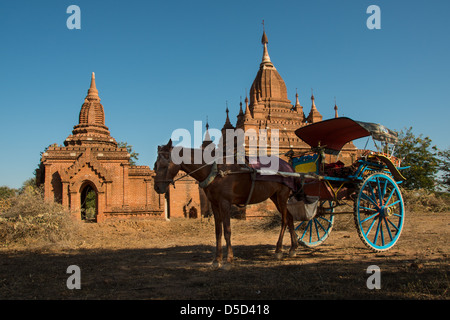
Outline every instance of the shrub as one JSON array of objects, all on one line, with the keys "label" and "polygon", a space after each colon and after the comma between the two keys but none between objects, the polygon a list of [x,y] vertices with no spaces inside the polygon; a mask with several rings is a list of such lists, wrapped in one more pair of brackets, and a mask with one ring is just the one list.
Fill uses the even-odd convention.
[{"label": "shrub", "polygon": [[443,212],[450,211],[450,201],[449,197],[443,196],[439,196],[435,193],[424,189],[420,189],[408,190],[402,188],[402,194],[405,204],[406,210],[420,212],[418,211],[429,212]]},{"label": "shrub", "polygon": [[16,196],[9,198],[9,205],[4,212],[0,213],[0,244],[4,245],[12,243],[23,242],[55,242],[63,240],[69,240],[78,228],[78,224],[64,208],[62,205],[52,202],[44,201],[42,190],[32,187],[26,187],[22,193]]}]

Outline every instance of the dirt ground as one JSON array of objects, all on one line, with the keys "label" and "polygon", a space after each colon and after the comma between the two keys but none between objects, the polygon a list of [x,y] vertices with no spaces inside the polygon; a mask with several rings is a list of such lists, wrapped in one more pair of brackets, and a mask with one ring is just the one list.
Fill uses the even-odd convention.
[{"label": "dirt ground", "polygon": [[[133,220],[110,222],[101,224],[83,223],[74,240],[51,244],[36,244],[25,247],[18,245],[0,248],[0,299],[103,299],[233,300],[238,299],[254,300],[329,299],[449,299],[449,213],[412,213],[407,215],[402,235],[394,248],[384,253],[373,253],[365,247],[358,237],[351,215],[337,216],[337,225],[323,245],[313,250],[300,247],[295,258],[288,258],[289,235],[284,235],[285,257],[280,261],[274,259],[274,251],[279,231],[279,223],[276,219],[232,220],[232,240],[236,260],[231,270],[215,269],[211,267],[215,245],[213,219],[182,219],[141,221]],[[368,290],[366,283],[368,277],[367,268],[372,265],[379,266],[381,273],[381,289]],[[69,276],[66,269],[71,265],[79,266],[81,273],[81,289],[68,290],[66,283]]]}]

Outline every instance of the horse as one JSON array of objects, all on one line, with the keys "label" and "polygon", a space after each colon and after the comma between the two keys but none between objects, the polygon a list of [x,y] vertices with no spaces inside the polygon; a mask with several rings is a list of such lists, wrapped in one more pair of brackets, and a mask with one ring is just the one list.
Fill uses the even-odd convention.
[{"label": "horse", "polygon": [[[196,164],[182,162],[177,165],[172,159],[172,139],[168,144],[158,147],[157,159],[154,168],[155,173],[154,182],[154,190],[161,195],[167,192],[170,185],[175,183],[175,177],[181,170],[198,181],[200,186],[204,188],[205,193],[212,206],[215,224],[216,246],[216,253],[213,262],[213,266],[227,268],[233,261],[233,252],[231,242],[231,227],[230,222],[232,205],[242,205],[259,203],[270,198],[280,213],[282,225],[276,246],[275,255],[276,259],[282,259],[282,243],[286,227],[289,227],[291,242],[289,256],[294,257],[298,245],[293,223],[293,218],[287,209],[287,202],[291,192],[291,188],[280,182],[253,180],[249,170],[245,171],[243,164],[208,164],[202,159],[202,163]],[[184,156],[185,151],[190,155],[190,159],[194,159],[195,154],[199,149],[180,148],[180,155]],[[227,255],[226,264],[222,264],[223,257],[222,246],[222,227],[227,249]]]}]

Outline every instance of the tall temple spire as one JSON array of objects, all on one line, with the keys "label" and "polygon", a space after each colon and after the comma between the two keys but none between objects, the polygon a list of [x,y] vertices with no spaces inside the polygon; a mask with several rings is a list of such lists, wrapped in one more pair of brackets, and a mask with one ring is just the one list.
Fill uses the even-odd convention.
[{"label": "tall temple spire", "polygon": [[64,143],[66,146],[71,145],[106,145],[114,147],[117,147],[117,143],[110,135],[109,129],[105,124],[105,116],[103,106],[100,102],[100,100],[96,86],[95,79],[95,73],[93,72],[91,76],[91,80],[87,95],[81,108],[79,116],[79,123],[75,125],[71,135],[67,137]]},{"label": "tall temple spire", "polygon": [[[250,98],[250,108],[253,117],[258,117],[258,113],[265,112],[262,110],[274,101],[278,106],[282,108],[291,109],[292,107],[291,103],[287,97],[287,89],[284,81],[271,61],[268,52],[267,45],[269,41],[264,29],[261,41],[263,48],[263,55],[258,72],[250,89],[249,100]],[[255,108],[256,105],[260,105],[262,108]],[[259,116],[264,116],[263,114]]]},{"label": "tall temple spire", "polygon": [[262,61],[261,65],[267,65],[273,67],[273,65],[270,59],[270,55],[269,57],[267,46],[268,42],[268,38],[265,32],[264,23],[264,19],[262,23],[263,25],[263,35],[261,41],[261,42],[263,45],[263,54]]}]

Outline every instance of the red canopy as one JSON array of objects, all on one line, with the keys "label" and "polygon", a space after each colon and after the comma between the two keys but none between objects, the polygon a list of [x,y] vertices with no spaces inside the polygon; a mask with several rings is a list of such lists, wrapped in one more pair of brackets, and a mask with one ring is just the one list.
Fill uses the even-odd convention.
[{"label": "red canopy", "polygon": [[312,147],[318,147],[319,145],[325,148],[330,153],[336,153],[340,151],[345,144],[353,140],[371,135],[371,132],[367,130],[355,121],[349,118],[344,117],[340,117],[323,121],[302,127],[296,130],[295,133],[298,137]]}]

